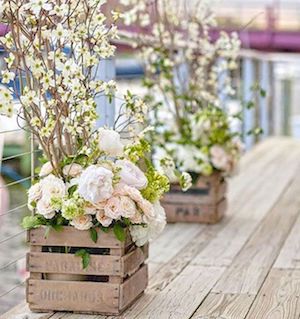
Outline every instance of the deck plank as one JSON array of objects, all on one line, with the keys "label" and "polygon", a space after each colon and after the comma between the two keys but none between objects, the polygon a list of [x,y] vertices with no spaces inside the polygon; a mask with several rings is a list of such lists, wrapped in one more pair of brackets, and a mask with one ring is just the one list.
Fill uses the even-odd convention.
[{"label": "deck plank", "polygon": [[213,291],[217,293],[230,293],[257,294],[260,287],[269,270],[275,261],[282,247],[284,242],[293,226],[298,216],[300,205],[300,178],[300,169],[298,169],[296,178],[270,212],[262,222],[257,230],[240,252],[216,286]]},{"label": "deck plank", "polygon": [[246,319],[298,319],[300,315],[300,270],[287,270],[273,269],[270,273],[267,279],[253,305]]},{"label": "deck plank", "polygon": [[[194,263],[199,265],[218,266],[226,266],[230,265],[237,254],[242,248],[252,234],[276,202],[291,181],[300,162],[300,154],[298,149],[294,150],[284,157],[279,157],[274,159],[271,165],[262,172],[256,176],[256,181],[251,181],[252,185],[249,185],[248,191],[243,192],[244,196],[237,197],[234,201],[230,200],[229,206],[229,210],[234,210],[232,219],[228,225],[218,233],[218,236],[210,242],[204,250],[195,258]],[[250,177],[247,178],[249,184]]]},{"label": "deck plank", "polygon": [[160,294],[157,294],[153,301],[139,314],[133,318],[140,319],[155,319],[159,318],[164,319],[186,319],[190,318],[198,306],[224,271],[224,268],[218,267],[209,267],[189,266],[184,269],[166,289],[162,290]]},{"label": "deck plank", "polygon": [[[299,237],[300,231],[300,213],[299,216],[282,249],[278,257],[274,266],[274,268],[289,269],[300,269],[300,235]],[[299,198],[295,198],[296,201]],[[300,212],[300,207],[299,209],[299,214]]]},{"label": "deck plank", "polygon": [[228,319],[237,318],[235,319],[245,318],[250,307],[255,297],[245,294],[227,294],[219,293],[221,294],[212,293],[208,295],[208,296],[192,317],[191,319],[211,319],[224,318]]}]

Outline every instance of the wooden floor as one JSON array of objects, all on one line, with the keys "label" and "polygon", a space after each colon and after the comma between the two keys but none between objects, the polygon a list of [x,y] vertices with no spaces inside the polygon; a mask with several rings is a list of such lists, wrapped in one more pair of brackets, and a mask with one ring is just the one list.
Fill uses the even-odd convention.
[{"label": "wooden floor", "polygon": [[[150,270],[150,282],[147,291],[136,303],[119,318],[126,319],[208,319],[212,318],[227,319],[300,319],[300,143],[287,139],[272,139],[259,145],[243,158],[240,174],[231,179],[229,193],[229,209],[226,217],[220,224],[212,226],[189,224],[179,224],[169,225],[159,239],[152,243],[149,260]],[[84,319],[101,319],[114,317],[78,315],[62,313],[50,314],[30,314],[24,302],[10,312],[0,317],[2,319],[57,319],[61,318]]]}]

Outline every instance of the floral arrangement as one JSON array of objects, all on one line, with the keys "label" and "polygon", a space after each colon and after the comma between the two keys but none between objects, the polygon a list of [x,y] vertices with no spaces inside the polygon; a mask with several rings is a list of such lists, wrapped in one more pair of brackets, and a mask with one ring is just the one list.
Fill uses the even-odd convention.
[{"label": "floral arrangement", "polygon": [[171,1],[160,0],[156,1],[122,0],[121,2],[127,9],[125,23],[136,26],[140,32],[135,37],[135,46],[139,48],[145,67],[144,86],[148,89],[147,102],[152,106],[149,118],[150,123],[155,128],[151,135],[151,139],[156,147],[154,157],[159,167],[163,168],[173,182],[178,180],[178,174],[174,174],[174,168],[182,172],[186,171],[197,176],[204,175],[208,176],[217,171],[227,175],[232,172],[238,160],[241,150],[240,134],[231,130],[231,122],[240,116],[240,113],[230,115],[227,111],[225,103],[227,99],[235,94],[232,74],[239,67],[237,62],[240,44],[237,34],[221,32],[217,39],[213,40],[210,35],[210,29],[216,25],[216,20],[210,9],[210,1],[201,0],[192,5],[187,2],[183,1],[176,5]]},{"label": "floral arrangement", "polygon": [[[2,71],[2,82],[5,86],[0,86],[0,113],[9,116],[15,112],[26,122],[25,129],[30,131],[42,150],[44,163],[34,179],[33,184],[28,193],[28,205],[33,214],[23,219],[23,226],[28,229],[45,225],[47,230],[53,228],[59,231],[64,226],[70,225],[79,230],[90,230],[91,238],[97,242],[98,228],[106,232],[112,229],[118,240],[124,240],[128,228],[136,245],[141,246],[161,232],[165,225],[165,214],[158,200],[169,187],[168,178],[157,172],[147,159],[151,148],[144,135],[147,130],[141,131],[147,108],[143,101],[129,92],[124,97],[124,103],[113,128],[94,129],[97,116],[95,98],[101,94],[110,99],[115,95],[116,85],[114,81],[105,82],[96,78],[99,60],[113,57],[116,48],[111,42],[118,37],[115,24],[121,14],[112,10],[110,18],[103,14],[106,0],[62,0],[58,2],[54,0],[0,0],[0,15],[9,27],[9,31],[5,36],[0,38],[0,43],[8,53],[6,60],[8,70]],[[19,107],[14,108],[13,93],[17,96]],[[16,90],[18,81],[20,90]]]}]

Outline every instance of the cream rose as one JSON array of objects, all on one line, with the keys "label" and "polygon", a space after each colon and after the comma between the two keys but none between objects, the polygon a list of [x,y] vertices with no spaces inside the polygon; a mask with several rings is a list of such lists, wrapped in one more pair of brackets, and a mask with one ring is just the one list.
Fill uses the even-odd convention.
[{"label": "cream rose", "polygon": [[153,204],[154,214],[153,218],[149,219],[149,220],[148,224],[144,226],[140,225],[134,225],[130,227],[130,232],[133,240],[136,244],[138,246],[142,246],[146,244],[148,242],[153,240],[157,238],[160,233],[162,232],[165,227],[166,223],[166,217],[165,212],[163,208],[160,204],[161,203],[157,202]]},{"label": "cream rose", "polygon": [[98,130],[99,134],[99,148],[106,153],[111,156],[121,156],[123,152],[124,146],[121,141],[120,135],[116,131],[108,129],[101,128]]},{"label": "cream rose", "polygon": [[39,175],[41,177],[46,176],[52,173],[53,172],[53,168],[51,162],[46,162],[41,168]]},{"label": "cream rose", "polygon": [[51,203],[50,199],[46,198],[41,198],[37,203],[37,208],[36,206],[37,212],[37,213],[42,215],[43,216],[47,219],[50,219],[54,217],[55,215],[55,211],[51,205]]},{"label": "cream rose", "polygon": [[63,173],[65,176],[69,176],[74,178],[79,176],[82,172],[83,169],[82,166],[76,163],[71,164],[67,165],[63,168]]},{"label": "cream rose", "polygon": [[130,197],[126,196],[114,196],[109,199],[106,204],[104,208],[105,215],[113,219],[119,219],[120,217],[131,218],[135,216],[137,211],[137,208],[135,203]]},{"label": "cream rose", "polygon": [[112,180],[113,178],[113,173],[109,170],[105,168],[92,165],[83,171],[78,181],[78,192],[85,200],[90,202],[96,204],[111,197],[113,190]]},{"label": "cream rose", "polygon": [[138,189],[143,189],[147,187],[148,181],[144,173],[135,165],[131,162],[127,160],[118,160],[117,162],[116,160],[116,165],[122,169],[119,173],[121,180],[119,182]]},{"label": "cream rose", "polygon": [[97,221],[103,226],[106,227],[110,226],[113,220],[113,219],[105,215],[105,214],[104,210],[99,210],[98,212],[97,210],[96,217]]},{"label": "cream rose", "polygon": [[69,223],[77,229],[80,230],[86,230],[90,229],[93,225],[92,220],[92,216],[90,215],[84,215],[76,217]]},{"label": "cream rose", "polygon": [[136,204],[138,208],[142,211],[144,219],[146,220],[154,216],[154,213],[153,206],[150,202],[143,198],[143,197],[140,192],[136,189],[132,187],[125,185],[121,187],[120,187],[115,191],[115,195],[124,196],[129,196]]},{"label": "cream rose", "polygon": [[42,192],[42,197],[50,198],[54,197],[58,198],[62,198],[66,193],[67,188],[63,181],[59,178],[51,174],[46,177],[42,179],[40,183]]}]

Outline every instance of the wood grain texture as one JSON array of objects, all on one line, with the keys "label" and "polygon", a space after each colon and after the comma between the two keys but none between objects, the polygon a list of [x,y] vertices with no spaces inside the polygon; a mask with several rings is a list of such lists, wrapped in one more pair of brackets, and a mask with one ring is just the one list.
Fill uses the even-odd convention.
[{"label": "wood grain texture", "polygon": [[189,318],[194,312],[198,306],[208,293],[214,284],[224,271],[224,268],[191,266],[188,266],[181,272],[172,283],[152,300],[143,310],[143,311],[134,318],[141,319],[154,319],[161,318],[178,319]]},{"label": "wood grain texture", "polygon": [[27,259],[28,257],[28,270],[32,273],[51,273],[72,274],[95,275],[106,275],[125,276],[126,274],[122,272],[121,266],[124,261],[122,262],[122,258],[113,256],[103,256],[91,255],[89,266],[85,269],[82,268],[82,262],[81,258],[76,256],[72,254],[50,253],[29,253]]},{"label": "wood grain texture", "polygon": [[28,297],[29,306],[31,310],[46,312],[54,309],[57,311],[94,312],[115,313],[119,313],[118,302],[120,289],[118,284],[114,284],[90,282],[74,282],[45,280],[32,280],[30,279],[28,283],[30,290]]},{"label": "wood grain texture", "polygon": [[[274,266],[274,268],[291,269],[300,269],[300,235],[299,237],[300,231],[300,214],[296,222],[285,243],[278,257]],[[298,197],[296,197],[295,200],[298,200]],[[300,209],[299,207],[299,211],[300,213]]]},{"label": "wood grain texture", "polygon": [[246,294],[218,294],[212,293],[208,295],[208,296],[200,306],[191,319],[227,319],[241,319],[245,318],[250,307],[254,299],[254,296],[250,296]]},{"label": "wood grain texture", "polygon": [[[129,234],[127,237],[127,242],[122,242],[118,241],[112,231],[107,233],[103,232],[100,233],[97,243],[94,243],[91,239],[89,231],[78,231],[73,227],[69,226],[65,226],[63,231],[59,231],[59,232],[52,230],[49,232],[48,236],[45,236],[45,228],[43,227],[38,228],[30,230],[28,237],[31,245],[49,246],[78,247],[105,248],[120,248],[124,247],[128,245],[130,241]],[[80,232],[80,236],[78,236],[78,232]]]},{"label": "wood grain texture", "polygon": [[300,193],[300,169],[295,170],[295,179],[280,198],[273,208],[262,222],[256,231],[246,244],[217,284],[213,291],[219,293],[228,293],[256,294],[261,286],[269,270],[276,259],[282,246],[297,218],[300,206],[300,196],[296,196]]},{"label": "wood grain texture", "polygon": [[273,269],[270,273],[259,294],[249,312],[247,319],[298,319],[300,315],[300,270],[285,270]]}]

